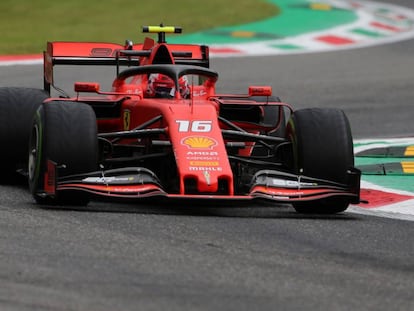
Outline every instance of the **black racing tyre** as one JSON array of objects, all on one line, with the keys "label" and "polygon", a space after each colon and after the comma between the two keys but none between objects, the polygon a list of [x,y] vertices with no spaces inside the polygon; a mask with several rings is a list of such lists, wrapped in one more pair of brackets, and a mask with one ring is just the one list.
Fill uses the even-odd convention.
[{"label": "black racing tyre", "polygon": [[46,197],[41,194],[44,192],[44,175],[46,171],[47,160],[51,160],[57,164],[59,177],[90,172],[96,170],[98,165],[98,147],[96,117],[92,108],[86,104],[74,102],[62,101],[44,103],[37,111],[34,117],[29,152],[29,182],[30,190],[37,203],[51,205],[86,205],[89,201],[89,197],[87,193],[76,191],[66,191],[59,193],[54,197]]},{"label": "black racing tyre", "polygon": [[[353,141],[350,126],[347,118],[343,111],[338,109],[322,108],[310,108],[296,111],[292,114],[287,126],[287,137],[292,142],[293,162],[293,169],[296,174],[348,184],[348,176],[347,172],[349,168],[354,166]],[[310,202],[298,202],[293,204],[296,211],[302,213],[311,213],[332,214],[344,211],[349,206],[349,199],[345,198],[328,198]]]},{"label": "black racing tyre", "polygon": [[0,87],[0,145],[2,149],[0,156],[0,164],[1,180],[6,181],[13,176],[18,169],[27,170],[27,152],[33,117],[37,109],[48,96],[46,92],[40,89],[16,87]]}]

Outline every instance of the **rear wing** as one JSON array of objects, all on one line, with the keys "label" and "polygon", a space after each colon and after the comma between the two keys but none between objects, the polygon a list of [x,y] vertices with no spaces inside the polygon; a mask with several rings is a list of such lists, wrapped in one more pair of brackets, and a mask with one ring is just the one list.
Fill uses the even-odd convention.
[{"label": "rear wing", "polygon": [[[182,44],[167,44],[165,41],[156,43],[151,38],[146,38],[143,44],[133,44],[131,41],[127,40],[125,45],[113,43],[95,42],[48,42],[46,51],[44,51],[44,90],[50,94],[51,86],[54,86],[53,70],[55,65],[73,65],[116,66],[116,74],[119,75],[119,66],[137,66],[149,64],[164,64],[169,63],[190,65],[194,65],[209,68],[209,47],[204,45]],[[155,30],[148,26],[143,28],[143,32],[155,32],[162,33],[165,37],[165,32],[169,32],[169,28],[176,29],[171,27],[155,27]]]}]

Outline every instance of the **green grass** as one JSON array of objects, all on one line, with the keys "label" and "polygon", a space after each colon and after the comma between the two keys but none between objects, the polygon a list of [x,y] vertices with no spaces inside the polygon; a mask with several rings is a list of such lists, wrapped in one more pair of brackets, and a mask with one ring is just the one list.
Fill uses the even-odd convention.
[{"label": "green grass", "polygon": [[134,42],[141,42],[145,36],[141,32],[141,25],[157,25],[161,23],[183,27],[184,34],[221,26],[227,26],[246,23],[277,15],[278,8],[264,0],[239,0],[235,1],[213,0],[201,1],[189,0],[67,0],[0,0],[0,54],[16,54],[41,53],[44,49],[47,41],[98,41],[124,43],[125,39],[130,39]]}]

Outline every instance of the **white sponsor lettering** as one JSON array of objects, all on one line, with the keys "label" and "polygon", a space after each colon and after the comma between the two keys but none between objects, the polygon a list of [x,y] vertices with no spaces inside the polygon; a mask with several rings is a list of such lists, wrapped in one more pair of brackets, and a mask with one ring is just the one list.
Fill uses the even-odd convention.
[{"label": "white sponsor lettering", "polygon": [[218,161],[219,159],[218,157],[198,156],[195,156],[191,157],[186,157],[187,160],[199,160],[210,161],[214,160]]},{"label": "white sponsor lettering", "polygon": [[193,121],[185,120],[175,120],[178,125],[178,131],[181,132],[210,132],[212,128],[212,121],[206,120],[197,120]]},{"label": "white sponsor lettering", "polygon": [[187,154],[187,156],[218,156],[218,152],[214,151],[188,151]]},{"label": "white sponsor lettering", "polygon": [[294,188],[301,187],[312,186],[316,185],[315,183],[311,183],[294,181],[281,179],[273,178],[272,181],[272,185],[276,186],[292,188],[293,186]]},{"label": "white sponsor lettering", "polygon": [[82,180],[83,182],[92,183],[100,183],[107,184],[115,182],[121,182],[130,181],[134,178],[130,177],[88,177]]},{"label": "white sponsor lettering", "polygon": [[193,167],[189,167],[189,170],[192,171],[215,171],[219,172],[223,171],[223,168],[221,167],[197,167],[191,166]]}]

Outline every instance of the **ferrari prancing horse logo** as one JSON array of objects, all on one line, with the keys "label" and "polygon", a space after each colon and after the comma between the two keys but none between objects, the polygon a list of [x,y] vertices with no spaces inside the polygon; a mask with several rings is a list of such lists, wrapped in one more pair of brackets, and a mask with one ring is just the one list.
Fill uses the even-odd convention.
[{"label": "ferrari prancing horse logo", "polygon": [[130,110],[124,110],[123,117],[124,130],[129,130],[130,128],[130,124],[131,114]]}]

